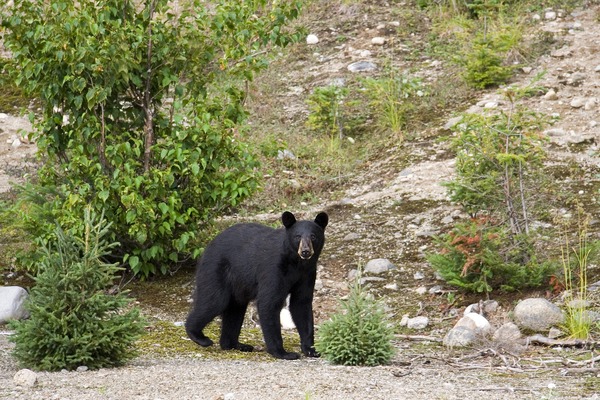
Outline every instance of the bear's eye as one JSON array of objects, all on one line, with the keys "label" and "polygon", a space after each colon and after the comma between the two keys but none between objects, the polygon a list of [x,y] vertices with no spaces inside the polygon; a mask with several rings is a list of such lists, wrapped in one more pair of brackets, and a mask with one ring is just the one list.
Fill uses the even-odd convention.
[{"label": "bear's eye", "polygon": [[316,235],[315,234],[311,234],[310,239],[311,237],[311,241],[315,241],[316,239]]},{"label": "bear's eye", "polygon": [[299,241],[301,240],[301,235],[295,235],[295,239]]}]

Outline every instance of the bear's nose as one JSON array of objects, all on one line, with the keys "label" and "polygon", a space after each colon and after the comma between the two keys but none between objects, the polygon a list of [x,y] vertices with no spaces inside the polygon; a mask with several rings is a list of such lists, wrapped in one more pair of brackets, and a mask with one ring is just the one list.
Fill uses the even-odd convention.
[{"label": "bear's nose", "polygon": [[312,252],[309,250],[302,250],[301,253],[301,258],[306,259],[310,258],[312,256]]}]

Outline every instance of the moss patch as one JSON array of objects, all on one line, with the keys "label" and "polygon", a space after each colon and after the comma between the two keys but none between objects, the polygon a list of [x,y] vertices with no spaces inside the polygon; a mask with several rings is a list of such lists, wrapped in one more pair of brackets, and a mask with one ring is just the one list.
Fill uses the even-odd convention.
[{"label": "moss patch", "polygon": [[[156,321],[147,327],[147,333],[136,344],[137,350],[141,356],[164,357],[195,357],[230,360],[249,360],[262,361],[275,360],[264,349],[264,344],[261,330],[257,328],[243,328],[240,338],[240,342],[254,346],[256,351],[250,352],[242,352],[234,350],[224,351],[216,344],[210,347],[201,347],[189,339],[183,326],[177,326],[170,322],[164,321]],[[283,332],[284,346],[287,351],[299,351],[299,335]],[[205,328],[205,334],[217,343],[220,333],[220,325],[214,321]]]}]

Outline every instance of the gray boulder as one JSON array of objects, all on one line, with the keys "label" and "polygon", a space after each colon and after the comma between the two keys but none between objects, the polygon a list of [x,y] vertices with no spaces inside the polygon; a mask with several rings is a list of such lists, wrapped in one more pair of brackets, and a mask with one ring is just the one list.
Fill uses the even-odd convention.
[{"label": "gray boulder", "polygon": [[14,319],[22,319],[28,317],[28,314],[24,306],[25,299],[28,297],[28,293],[24,288],[17,286],[4,286],[0,288],[0,325]]},{"label": "gray boulder", "polygon": [[465,347],[470,345],[475,342],[476,338],[474,331],[464,326],[457,326],[448,331],[443,340],[443,344],[448,347],[454,348],[455,347]]},{"label": "gray boulder", "polygon": [[381,258],[373,259],[368,262],[364,268],[364,273],[375,274],[380,274],[396,268],[396,266],[387,259]]},{"label": "gray boulder", "polygon": [[537,332],[547,331],[552,326],[560,324],[564,321],[564,316],[560,308],[543,298],[529,298],[518,303],[514,310],[514,317],[516,324],[522,328]]}]

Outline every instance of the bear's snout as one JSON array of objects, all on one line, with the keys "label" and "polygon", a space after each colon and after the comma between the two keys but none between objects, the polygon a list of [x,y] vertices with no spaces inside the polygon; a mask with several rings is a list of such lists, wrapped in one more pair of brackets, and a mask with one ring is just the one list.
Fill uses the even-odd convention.
[{"label": "bear's snout", "polygon": [[310,259],[314,253],[312,242],[311,240],[304,238],[303,237],[300,241],[298,251],[298,255],[303,259]]}]

